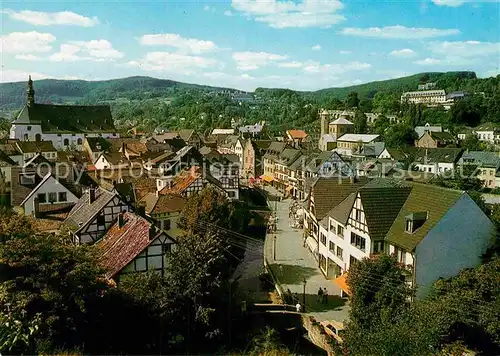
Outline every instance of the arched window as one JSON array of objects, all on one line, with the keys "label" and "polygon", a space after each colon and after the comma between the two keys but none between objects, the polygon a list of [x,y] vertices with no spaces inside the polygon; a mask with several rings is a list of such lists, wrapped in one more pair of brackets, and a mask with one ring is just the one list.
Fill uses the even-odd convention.
[{"label": "arched window", "polygon": [[41,133],[40,135],[39,133],[35,135],[35,141],[39,142],[40,140],[41,142]]},{"label": "arched window", "polygon": [[29,140],[29,138],[28,134],[24,134],[24,140],[27,141]]},{"label": "arched window", "polygon": [[78,138],[77,140],[77,144],[80,145],[82,145],[82,138]]},{"label": "arched window", "polygon": [[69,144],[69,140],[68,139],[64,139],[64,146],[68,146]]}]

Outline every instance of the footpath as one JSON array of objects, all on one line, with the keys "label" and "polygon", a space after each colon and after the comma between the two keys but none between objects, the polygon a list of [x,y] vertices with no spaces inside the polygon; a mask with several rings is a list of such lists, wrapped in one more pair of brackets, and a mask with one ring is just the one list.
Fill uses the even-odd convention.
[{"label": "footpath", "polygon": [[[272,198],[282,196],[272,186],[264,189],[271,195],[269,204],[277,217],[276,232],[267,233],[266,238],[264,255],[283,292],[289,290],[302,304],[304,296],[304,279],[305,281],[305,297],[306,311],[319,321],[328,320],[344,321],[348,316],[348,304],[345,299],[340,298],[340,288],[331,280],[327,280],[318,268],[318,263],[308,249],[304,247],[303,230],[290,227],[289,208],[292,199],[285,199],[281,201],[277,201]],[[319,288],[326,288],[328,293],[328,301],[325,305],[318,297],[317,293]],[[274,252],[274,244],[276,249]]]}]

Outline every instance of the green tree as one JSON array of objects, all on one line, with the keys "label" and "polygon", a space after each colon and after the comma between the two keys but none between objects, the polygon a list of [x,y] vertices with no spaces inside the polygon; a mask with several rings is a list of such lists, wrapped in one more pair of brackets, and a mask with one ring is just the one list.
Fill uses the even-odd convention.
[{"label": "green tree", "polygon": [[354,121],[354,132],[360,134],[365,134],[367,131],[367,118],[365,114],[361,110],[357,110],[355,114]]},{"label": "green tree", "polygon": [[415,143],[414,142],[418,137],[412,126],[407,125],[403,124],[397,124],[392,126],[386,131],[384,136],[386,145],[388,147],[411,146]]},{"label": "green tree", "polygon": [[[35,330],[37,332],[27,333],[25,338],[10,341],[2,340],[4,350],[32,353],[39,352],[51,352],[62,347],[68,348],[77,347],[82,344],[84,336],[82,332],[87,321],[86,308],[101,296],[108,288],[91,248],[87,246],[74,246],[69,239],[43,234],[32,234],[24,237],[11,237],[0,245],[0,315],[2,320],[17,320],[20,326],[28,330]],[[37,324],[33,325],[33,320],[37,320]]]},{"label": "green tree", "polygon": [[468,150],[473,151],[477,151],[481,149],[480,142],[478,136],[472,133],[469,133],[461,143],[461,147]]},{"label": "green tree", "polygon": [[350,92],[347,97],[346,100],[346,108],[350,109],[352,108],[356,108],[359,106],[360,100],[359,100],[357,92]]},{"label": "green tree", "polygon": [[30,219],[23,215],[20,215],[12,211],[5,208],[0,207],[0,241],[4,241],[13,238],[24,238],[34,233]]},{"label": "green tree", "polygon": [[390,120],[384,115],[379,115],[377,119],[375,120],[374,124],[373,129],[376,134],[383,135],[385,132],[390,126]]}]

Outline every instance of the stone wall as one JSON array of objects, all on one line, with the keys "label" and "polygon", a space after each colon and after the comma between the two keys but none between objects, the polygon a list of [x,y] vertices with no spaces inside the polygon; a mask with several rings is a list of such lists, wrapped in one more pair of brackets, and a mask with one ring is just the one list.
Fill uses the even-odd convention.
[{"label": "stone wall", "polygon": [[302,321],[303,327],[307,330],[310,340],[317,346],[323,349],[327,352],[328,356],[335,356],[334,350],[332,344],[336,341],[325,333],[323,326],[313,317],[308,315],[302,315]]}]

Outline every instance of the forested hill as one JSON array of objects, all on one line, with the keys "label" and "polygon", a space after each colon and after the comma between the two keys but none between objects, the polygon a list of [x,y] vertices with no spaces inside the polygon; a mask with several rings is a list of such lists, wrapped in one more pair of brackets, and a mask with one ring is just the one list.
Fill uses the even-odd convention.
[{"label": "forested hill", "polygon": [[[136,76],[126,78],[101,81],[67,80],[44,79],[35,81],[36,101],[43,103],[54,103],[58,104],[67,103],[95,104],[101,101],[119,101],[140,100],[160,97],[167,98],[174,96],[179,92],[190,90],[217,91],[234,89],[229,89],[184,83],[170,80]],[[19,110],[25,102],[27,81],[23,82],[7,83],[0,84],[0,111]]]}]

